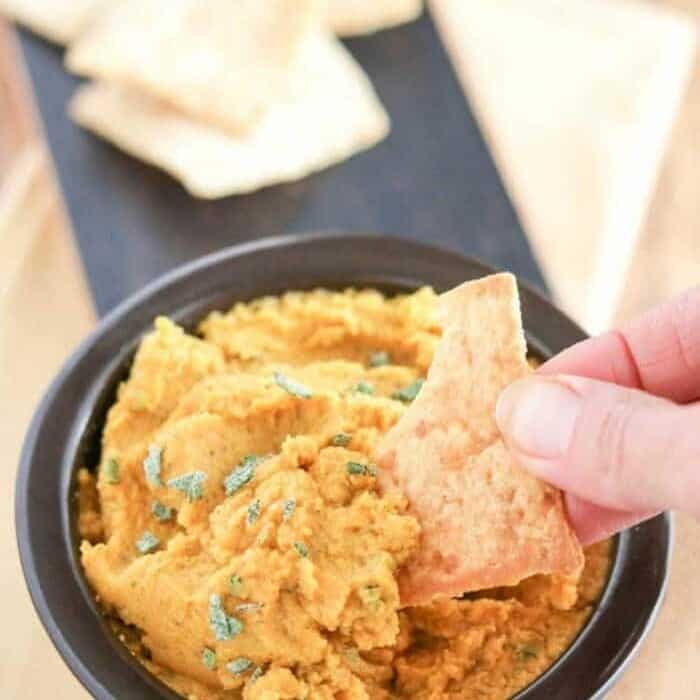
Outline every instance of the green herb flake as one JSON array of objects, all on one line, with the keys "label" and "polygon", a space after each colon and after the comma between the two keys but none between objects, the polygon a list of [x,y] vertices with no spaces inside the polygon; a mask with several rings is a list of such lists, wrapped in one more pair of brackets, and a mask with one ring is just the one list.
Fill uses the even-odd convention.
[{"label": "green herb flake", "polygon": [[303,558],[308,558],[309,554],[308,548],[304,543],[300,542],[295,542],[293,546],[297,553]]},{"label": "green herb flake", "polygon": [[164,505],[158,501],[154,501],[151,508],[151,512],[154,517],[163,522],[171,520],[173,513],[173,509]]},{"label": "green herb flake", "polygon": [[103,468],[103,472],[106,483],[114,485],[120,483],[120,465],[117,459],[111,456],[107,461]]},{"label": "green herb flake", "polygon": [[209,600],[209,624],[214,634],[215,638],[219,641],[229,640],[239,635],[243,629],[243,623],[239,620],[226,614],[220,595],[216,594],[211,594]]},{"label": "green herb flake", "polygon": [[203,485],[207,477],[206,473],[199,471],[194,471],[171,479],[167,481],[167,486],[180,491],[185,495],[188,502],[191,503],[202,498],[204,490]]},{"label": "green herb flake", "polygon": [[155,486],[161,486],[162,482],[160,477],[163,449],[159,446],[154,444],[148,447],[148,453],[143,463],[144,470],[147,482]]},{"label": "green herb flake", "polygon": [[378,351],[370,354],[369,359],[369,366],[374,368],[379,367],[385,366],[391,364],[391,359],[389,353],[385,351]]},{"label": "green herb flake", "polygon": [[211,670],[215,669],[217,662],[217,658],[215,653],[212,649],[205,647],[202,653],[202,661],[207,668]]},{"label": "green herb flake", "polygon": [[333,446],[340,447],[346,447],[350,444],[352,440],[352,436],[348,434],[343,433],[339,433],[332,438],[331,443]]},{"label": "green herb flake", "polygon": [[250,602],[248,603],[242,603],[235,606],[236,611],[243,614],[252,612],[256,612],[262,609],[263,605],[262,603],[254,602]]},{"label": "green herb flake", "polygon": [[249,680],[250,684],[253,684],[258,680],[264,675],[264,671],[262,667],[258,666],[254,670]]},{"label": "green herb flake", "polygon": [[256,467],[263,459],[253,455],[246,455],[239,464],[224,480],[224,487],[227,496],[232,495],[252,480],[255,474]]},{"label": "green herb flake", "polygon": [[538,657],[538,650],[534,645],[530,644],[525,644],[520,647],[516,650],[516,655],[519,660],[524,661],[534,658]]},{"label": "green herb flake", "polygon": [[392,394],[393,399],[406,403],[411,403],[418,395],[424,383],[424,379],[419,379],[406,387],[397,391]]},{"label": "green herb flake", "polygon": [[260,515],[261,511],[261,503],[260,499],[256,499],[248,506],[247,517],[247,521],[249,525],[253,525],[258,519]]},{"label": "green herb flake", "polygon": [[229,579],[229,590],[232,595],[236,596],[240,596],[243,591],[243,581],[241,577],[236,574],[232,574]]},{"label": "green herb flake", "polygon": [[154,534],[149,531],[145,531],[139,540],[138,539],[135,546],[140,553],[145,555],[155,550],[159,546],[160,542],[158,538]]},{"label": "green herb flake", "polygon": [[253,665],[252,661],[244,657],[238,657],[226,665],[227,670],[233,675],[239,675],[245,672]]},{"label": "green herb flake", "polygon": [[368,382],[364,381],[359,381],[354,388],[354,392],[367,395],[374,395],[375,391],[374,386]]},{"label": "green herb flake", "polygon": [[274,372],[274,378],[277,385],[291,395],[298,398],[307,399],[311,398],[312,394],[311,390],[302,384],[290,378],[279,372]]},{"label": "green herb flake", "polygon": [[296,509],[296,499],[291,498],[284,501],[283,506],[283,520],[288,521],[293,515]]},{"label": "green herb flake", "polygon": [[350,461],[346,465],[346,469],[349,474],[355,476],[376,476],[376,466],[372,464],[366,464]]}]

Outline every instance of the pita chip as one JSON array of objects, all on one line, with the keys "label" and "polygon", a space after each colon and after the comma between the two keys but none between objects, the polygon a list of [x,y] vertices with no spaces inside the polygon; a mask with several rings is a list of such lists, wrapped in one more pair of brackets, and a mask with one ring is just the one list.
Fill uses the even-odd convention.
[{"label": "pita chip", "polygon": [[515,584],[534,574],[578,574],[583,564],[582,550],[566,519],[561,494],[520,468],[512,459],[499,434],[494,415],[497,397],[507,385],[529,373],[516,282],[511,274],[498,274],[465,284],[441,296],[439,310],[444,332],[421,392],[378,447],[377,461],[380,467],[380,483],[384,490],[400,489],[423,526],[419,550],[399,573],[401,600],[404,605],[425,604],[439,596],[457,596],[465,592]]},{"label": "pita chip", "polygon": [[70,43],[84,30],[99,11],[113,4],[116,0],[0,0],[0,12],[30,29],[41,36],[55,43],[64,45]]},{"label": "pita chip", "polygon": [[211,126],[194,121],[167,105],[130,89],[111,84],[97,83],[79,89],[68,108],[74,120],[132,155],[163,169],[181,181],[188,191],[199,198],[214,198],[252,191],[268,185],[295,180],[345,159],[375,144],[388,134],[389,119],[365,74],[338,41],[329,36],[315,34],[304,43],[293,67],[288,97],[268,110],[250,133],[238,138]]},{"label": "pita chip", "polygon": [[71,47],[66,58],[67,67],[75,73],[124,86],[161,100],[194,118],[236,134],[248,131],[269,106],[287,94],[289,68],[305,36],[321,22],[315,0],[159,0],[122,0],[109,12],[101,15]]},{"label": "pita chip", "polygon": [[327,0],[326,21],[328,29],[341,36],[349,36],[367,34],[415,20],[420,16],[423,10],[423,0]]}]

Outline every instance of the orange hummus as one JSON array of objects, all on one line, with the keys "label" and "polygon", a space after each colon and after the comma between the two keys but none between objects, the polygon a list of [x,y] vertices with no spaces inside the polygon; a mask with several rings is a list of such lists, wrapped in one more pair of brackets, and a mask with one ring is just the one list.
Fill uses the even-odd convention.
[{"label": "orange hummus", "polygon": [[382,496],[378,493],[373,455],[378,441],[401,416],[427,370],[441,331],[434,318],[437,295],[428,288],[389,300],[376,291],[313,291],[257,300],[208,317],[194,337],[163,317],[144,339],[107,419],[97,477],[84,469],[79,476],[83,568],[100,603],[133,653],[166,684],[191,700],[245,700],[405,698],[506,699],[540,675],[566,649],[587,620],[608,576],[610,543],[589,547],[580,579],[536,576],[513,588],[487,591],[422,607],[401,609],[396,573],[417,547],[421,529],[401,495]]}]

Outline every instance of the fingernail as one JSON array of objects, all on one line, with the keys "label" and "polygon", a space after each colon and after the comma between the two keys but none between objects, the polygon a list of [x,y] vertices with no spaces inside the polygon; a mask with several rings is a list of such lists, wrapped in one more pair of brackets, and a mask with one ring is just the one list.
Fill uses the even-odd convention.
[{"label": "fingernail", "polygon": [[498,400],[496,408],[496,419],[500,429],[509,446],[519,452],[524,456],[544,460],[555,460],[566,454],[573,435],[575,425],[580,408],[581,400],[578,394],[567,386],[554,379],[533,377],[516,382],[504,390]]}]

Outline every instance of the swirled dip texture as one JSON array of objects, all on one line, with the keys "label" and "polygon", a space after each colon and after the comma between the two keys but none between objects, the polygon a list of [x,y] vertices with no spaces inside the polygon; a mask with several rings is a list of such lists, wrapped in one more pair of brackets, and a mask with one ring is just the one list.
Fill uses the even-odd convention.
[{"label": "swirled dip texture", "polygon": [[122,639],[145,666],[183,696],[197,700],[329,698],[507,698],[535,678],[561,654],[587,619],[607,575],[608,545],[590,550],[582,577],[536,576],[514,588],[483,591],[462,600],[447,600],[424,607],[403,608],[399,594],[400,571],[418,550],[422,531],[402,492],[379,493],[374,455],[381,438],[401,419],[429,368],[442,331],[435,315],[438,297],[428,288],[389,300],[377,291],[312,291],[256,300],[207,317],[195,337],[162,317],[142,343],[105,423],[98,475],[82,470],[79,480],[82,561],[91,587]]}]

